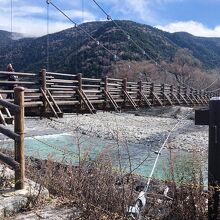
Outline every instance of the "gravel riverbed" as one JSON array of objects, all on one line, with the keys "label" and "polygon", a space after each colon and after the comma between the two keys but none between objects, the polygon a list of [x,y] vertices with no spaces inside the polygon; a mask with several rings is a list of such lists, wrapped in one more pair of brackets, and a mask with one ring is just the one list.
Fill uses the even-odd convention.
[{"label": "gravel riverbed", "polygon": [[[133,148],[133,153],[137,155],[142,153],[144,150],[149,149],[153,152],[159,150],[169,133],[177,123],[177,125],[170,136],[165,147],[168,148],[182,150],[188,152],[199,152],[207,154],[208,144],[208,126],[196,126],[194,120],[194,109],[185,107],[156,107],[149,109],[145,109],[134,111],[118,113],[112,112],[98,112],[94,115],[88,114],[81,115],[73,114],[65,114],[63,118],[56,119],[54,118],[49,119],[29,118],[25,118],[25,137],[52,135],[57,134],[55,142],[59,138],[59,134],[70,134],[76,137],[82,135],[90,141],[95,138],[99,142],[105,143],[105,140],[110,141],[121,145],[126,144],[132,148]],[[7,140],[6,136],[0,135],[0,140]],[[13,125],[10,125],[9,128],[13,129]]]},{"label": "gravel riverbed", "polygon": [[80,115],[66,115],[61,119],[54,119],[50,121],[47,121],[47,127],[53,128],[57,132],[77,132],[81,134],[106,139],[117,140],[121,142],[125,141],[129,143],[155,145],[155,147],[159,147],[163,143],[171,129],[178,123],[177,127],[173,130],[166,146],[166,147],[174,149],[181,149],[187,151],[207,151],[208,141],[208,126],[196,126],[194,120],[194,111],[192,108],[182,107],[156,107],[151,109],[132,112],[117,113],[103,112],[99,112],[93,115],[88,114]]}]

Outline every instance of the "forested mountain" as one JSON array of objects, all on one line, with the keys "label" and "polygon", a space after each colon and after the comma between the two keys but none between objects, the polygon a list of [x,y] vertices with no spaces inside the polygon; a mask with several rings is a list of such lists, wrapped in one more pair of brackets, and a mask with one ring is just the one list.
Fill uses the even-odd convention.
[{"label": "forested mountain", "polygon": [[[36,38],[25,38],[19,39],[15,36],[11,41],[11,36],[9,32],[4,31],[0,31],[0,69],[4,70],[8,62],[12,62],[16,71],[36,72],[46,67],[47,57],[47,48],[49,51],[49,62],[48,67],[50,71],[63,72],[68,72],[72,73],[81,72],[88,76],[100,76],[106,74],[114,61],[114,57],[110,54],[78,28],[71,28],[60,32]],[[158,62],[161,61],[171,62],[178,48],[187,48],[191,50],[193,54],[202,64],[203,68],[211,69],[220,67],[220,38],[208,38],[196,37],[186,33],[177,33],[171,34],[152,27],[147,25],[140,24],[130,21],[116,21],[144,51],[134,45],[128,36],[127,36],[111,22],[103,22],[91,22],[82,24],[81,27],[89,33],[109,50],[118,57],[118,60],[134,60],[138,61],[147,60],[151,58]],[[18,33],[13,35],[21,37]],[[47,47],[47,42],[49,42],[49,47]],[[147,52],[144,55],[143,51]]]}]

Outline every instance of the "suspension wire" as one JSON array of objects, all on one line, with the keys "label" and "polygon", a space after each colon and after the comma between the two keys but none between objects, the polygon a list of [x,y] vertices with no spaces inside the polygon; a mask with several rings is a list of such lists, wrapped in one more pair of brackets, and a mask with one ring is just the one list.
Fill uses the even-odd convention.
[{"label": "suspension wire", "polygon": [[215,85],[215,81],[216,83],[218,79],[215,79],[210,85],[203,89],[203,90],[207,90],[208,89],[212,86],[213,86],[214,83]]},{"label": "suspension wire", "polygon": [[75,31],[75,49],[76,53],[75,60],[75,70],[77,74],[78,72],[78,68],[79,70],[78,65],[78,57],[79,51],[78,44],[80,44],[77,36],[77,32],[75,29],[74,33]]},{"label": "suspension wire", "polygon": [[208,91],[206,91],[211,93],[212,92],[216,92],[220,90],[220,88],[218,88],[214,90],[209,91],[211,90]]},{"label": "suspension wire", "polygon": [[82,18],[81,23],[83,23],[84,19],[84,0],[82,0],[82,6],[81,4],[82,10]]},{"label": "suspension wire", "polygon": [[[99,46],[100,46],[104,49],[110,54],[113,56],[115,61],[118,59],[118,56],[112,52],[106,47],[97,40],[87,31],[79,25],[74,21],[65,13],[58,7],[51,1],[53,0],[47,0],[47,3],[51,4],[51,5],[67,18],[69,21],[73,23],[75,27],[77,27],[82,31],[90,38]],[[111,17],[97,2],[96,0],[92,0],[103,12],[107,17],[107,20],[110,20],[124,33],[136,46],[138,48],[144,53],[142,54],[148,56],[149,59],[157,66],[163,71],[165,70],[161,67],[160,66],[157,61],[156,61],[147,54],[146,53],[130,36],[130,35],[123,30]],[[196,88],[191,87],[184,83],[180,83],[190,88],[194,89]]]},{"label": "suspension wire", "polygon": [[13,57],[12,53],[13,54],[12,50],[13,52],[13,0],[11,0],[10,9],[11,7],[11,25],[10,23],[11,27],[10,26],[11,31],[10,29],[11,33],[10,32],[11,35],[11,50],[10,63],[14,63],[12,61]]},{"label": "suspension wire", "polygon": [[49,3],[50,4],[56,9],[63,15],[71,22],[73,23],[75,27],[77,27],[82,31],[90,38],[99,46],[100,46],[113,56],[114,58],[117,57],[116,54],[115,54],[112,52],[106,47],[97,40],[87,31],[79,25],[74,21],[65,13],[50,0]]},{"label": "suspension wire", "polygon": [[46,67],[48,72],[49,70],[49,39],[50,41],[49,36],[49,22],[50,16],[49,12],[51,11],[49,11],[50,7],[49,9],[50,1],[51,0],[48,0],[46,1],[47,5],[47,52],[46,57],[47,55],[46,62]]},{"label": "suspension wire", "polygon": [[[85,56],[86,52],[86,50],[82,50],[81,53],[82,55],[80,59],[81,63],[80,61],[81,69],[81,73],[84,74],[84,69],[85,71],[84,66],[86,54]],[[84,18],[84,0],[81,0],[81,11],[82,15],[81,24],[83,24]],[[83,45],[84,41],[84,40],[85,39],[81,38],[80,46]],[[79,55],[79,53],[76,54]]]},{"label": "suspension wire", "polygon": [[[173,132],[178,126],[178,125],[182,123],[182,121],[191,113],[187,113],[184,117],[180,118],[178,121],[172,128],[169,132],[160,149],[157,154],[157,156],[154,163],[150,174],[148,177],[147,183],[143,190],[144,191],[141,191],[136,201],[135,205],[128,208],[128,212],[130,213],[131,217],[135,218],[134,217],[133,214],[135,213],[139,219],[142,210],[146,204],[146,198],[147,192],[149,188],[152,178],[153,180],[153,175],[158,161],[162,151],[167,143],[169,138]],[[140,203],[141,201],[141,205],[140,207]]]},{"label": "suspension wire", "polygon": [[[126,37],[127,35],[127,39],[131,41],[143,54],[144,55],[146,55],[156,66],[160,66],[159,67],[163,72],[164,70],[158,63],[155,59],[154,59],[148,54],[147,54],[145,50],[143,50],[141,46],[140,46],[132,39],[130,34],[123,29],[122,28],[116,21],[112,19],[112,18],[103,8],[96,0],[92,0],[105,15],[106,15],[107,19],[108,20],[112,21],[117,27],[118,28],[123,32]],[[179,83],[181,84],[188,87],[192,89],[197,89],[192,87],[184,83]],[[201,90],[205,90],[211,87],[214,83],[214,81],[212,84],[207,87]],[[143,44],[145,43],[139,39],[138,40]],[[215,81],[217,81],[216,79]]]},{"label": "suspension wire", "polygon": [[[218,79],[215,79],[214,81],[210,83],[207,87],[204,87],[201,89],[200,90],[204,91],[213,86]],[[189,86],[185,83],[180,83],[181,85],[186,86],[192,89],[197,90],[199,90],[191,86]],[[209,91],[208,90],[208,92],[209,92]]]},{"label": "suspension wire", "polygon": [[132,39],[134,38],[131,38],[131,35],[123,29],[122,28],[116,21],[112,19],[112,18],[101,6],[96,0],[92,0],[100,9],[107,17],[107,21],[108,20],[112,21],[119,30],[126,36],[128,40],[132,42],[142,53],[142,54],[147,56],[151,61],[155,63],[155,65],[159,65],[158,64],[150,55],[146,53],[147,52]]}]

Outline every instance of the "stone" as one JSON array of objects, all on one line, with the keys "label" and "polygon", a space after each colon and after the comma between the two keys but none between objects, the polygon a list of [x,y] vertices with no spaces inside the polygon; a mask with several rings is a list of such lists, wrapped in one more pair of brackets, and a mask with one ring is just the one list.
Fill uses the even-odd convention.
[{"label": "stone", "polygon": [[[41,198],[45,199],[49,198],[49,191],[45,188],[42,187],[38,184],[28,179],[25,180],[25,185],[24,189],[20,190],[14,190],[14,188],[9,188],[1,189],[0,194],[0,219],[4,219],[4,217],[8,217],[14,215],[14,214],[19,212],[22,208],[26,207],[28,203],[30,198],[33,197],[39,196],[39,198]],[[4,169],[5,175],[11,178],[13,173],[9,168],[5,168],[5,166],[0,164],[0,170]]]}]

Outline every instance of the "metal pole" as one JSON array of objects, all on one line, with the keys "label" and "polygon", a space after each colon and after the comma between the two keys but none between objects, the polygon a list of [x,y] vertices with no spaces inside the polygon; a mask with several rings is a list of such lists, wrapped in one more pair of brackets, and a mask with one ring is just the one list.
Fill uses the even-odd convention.
[{"label": "metal pole", "polygon": [[212,198],[209,199],[208,215],[209,219],[210,220],[218,219],[220,217],[218,209],[219,209],[219,198],[220,192],[218,188],[220,184],[220,97],[215,97],[210,100],[209,105],[209,142],[208,163],[208,180],[209,188],[212,192]]},{"label": "metal pole", "polygon": [[22,87],[16,87],[14,90],[15,95],[14,102],[16,105],[20,106],[20,111],[16,112],[15,111],[14,119],[15,123],[14,126],[14,130],[19,136],[19,138],[14,142],[15,154],[15,161],[17,161],[20,165],[20,167],[16,170],[15,171],[15,188],[16,190],[25,188],[24,187],[25,169],[24,144],[24,88]]}]

